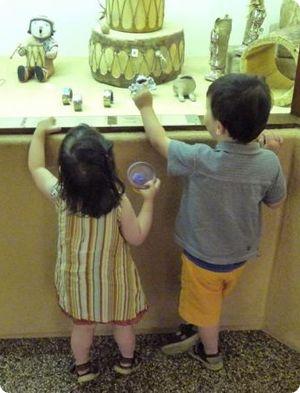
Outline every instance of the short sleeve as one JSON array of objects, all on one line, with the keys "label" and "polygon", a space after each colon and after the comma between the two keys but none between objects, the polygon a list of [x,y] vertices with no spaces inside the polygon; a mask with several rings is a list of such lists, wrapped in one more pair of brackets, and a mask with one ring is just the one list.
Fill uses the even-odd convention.
[{"label": "short sleeve", "polygon": [[280,164],[278,161],[278,170],[273,182],[268,189],[263,199],[263,202],[267,204],[273,204],[278,202],[282,200],[286,195],[286,181]]},{"label": "short sleeve", "polygon": [[194,172],[196,165],[196,154],[197,150],[196,145],[192,145],[179,141],[171,140],[168,150],[168,158],[167,162],[168,170],[168,174],[176,176],[186,176],[191,174]]}]

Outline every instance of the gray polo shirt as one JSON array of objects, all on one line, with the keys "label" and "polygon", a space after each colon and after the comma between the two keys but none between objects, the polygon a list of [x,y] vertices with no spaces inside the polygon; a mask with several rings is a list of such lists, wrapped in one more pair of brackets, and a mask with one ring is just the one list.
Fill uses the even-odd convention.
[{"label": "gray polo shirt", "polygon": [[212,264],[228,264],[237,263],[257,255],[261,230],[261,202],[272,204],[280,201],[286,195],[286,185],[279,160],[275,153],[269,150],[261,148],[257,142],[252,142],[247,145],[234,142],[220,142],[214,149],[205,144],[196,144],[192,145],[172,139],[169,146],[168,155],[168,174],[176,176],[181,176],[183,181],[183,189],[180,207],[176,220],[175,241],[195,257]]}]

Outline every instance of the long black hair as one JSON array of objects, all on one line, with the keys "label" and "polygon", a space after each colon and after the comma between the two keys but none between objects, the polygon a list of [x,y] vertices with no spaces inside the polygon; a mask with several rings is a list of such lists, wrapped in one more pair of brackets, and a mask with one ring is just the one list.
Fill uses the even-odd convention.
[{"label": "long black hair", "polygon": [[91,127],[85,124],[81,124],[78,126],[70,129],[63,140],[59,152],[58,162],[59,168],[58,184],[59,194],[61,198],[66,204],[67,211],[73,214],[86,215],[97,218],[108,213],[120,204],[121,197],[125,189],[124,185],[118,177],[116,173],[115,163],[112,149],[113,145],[112,142],[103,137],[100,133]]}]

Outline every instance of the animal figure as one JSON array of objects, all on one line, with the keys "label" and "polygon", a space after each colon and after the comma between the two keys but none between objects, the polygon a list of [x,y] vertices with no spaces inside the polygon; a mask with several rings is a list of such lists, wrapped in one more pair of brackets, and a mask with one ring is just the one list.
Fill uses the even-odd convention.
[{"label": "animal figure", "polygon": [[173,84],[173,89],[175,94],[178,98],[180,102],[184,102],[186,97],[187,98],[188,98],[192,101],[196,101],[196,97],[194,93],[194,92],[196,88],[196,83],[193,77],[189,75],[179,75]]},{"label": "animal figure", "polygon": [[54,72],[53,60],[57,57],[58,46],[53,37],[54,31],[54,24],[47,16],[38,16],[30,20],[28,32],[30,36],[26,42],[18,47],[18,54],[21,56],[26,56],[26,66],[20,65],[17,70],[19,82],[25,82],[34,77],[35,75],[39,82],[45,82]]}]

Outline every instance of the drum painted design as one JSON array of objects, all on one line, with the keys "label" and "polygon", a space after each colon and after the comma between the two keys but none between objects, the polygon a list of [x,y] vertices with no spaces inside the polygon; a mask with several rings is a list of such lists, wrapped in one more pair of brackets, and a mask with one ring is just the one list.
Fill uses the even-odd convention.
[{"label": "drum painted design", "polygon": [[32,68],[36,66],[43,67],[45,66],[45,51],[42,45],[28,45],[26,48],[27,54],[26,52],[27,62],[27,67],[28,67]]},{"label": "drum painted design", "polygon": [[155,31],[161,29],[164,19],[164,14],[165,0],[106,0],[107,13],[107,19],[109,24],[112,29],[125,32],[140,33]]},{"label": "drum painted design", "polygon": [[[89,45],[89,62],[93,77],[100,82],[119,87],[128,87],[134,80],[137,75],[152,76],[156,84],[160,84],[174,79],[180,74],[184,59],[184,34],[182,29],[168,29],[164,29],[155,38],[150,36],[154,33],[149,33],[150,38],[143,37],[138,40],[134,37],[130,40],[131,34],[117,32],[117,36],[119,35],[126,34],[126,39],[113,37],[112,35],[105,35],[99,31],[93,30]],[[135,51],[135,56],[131,56],[133,47]]]}]

